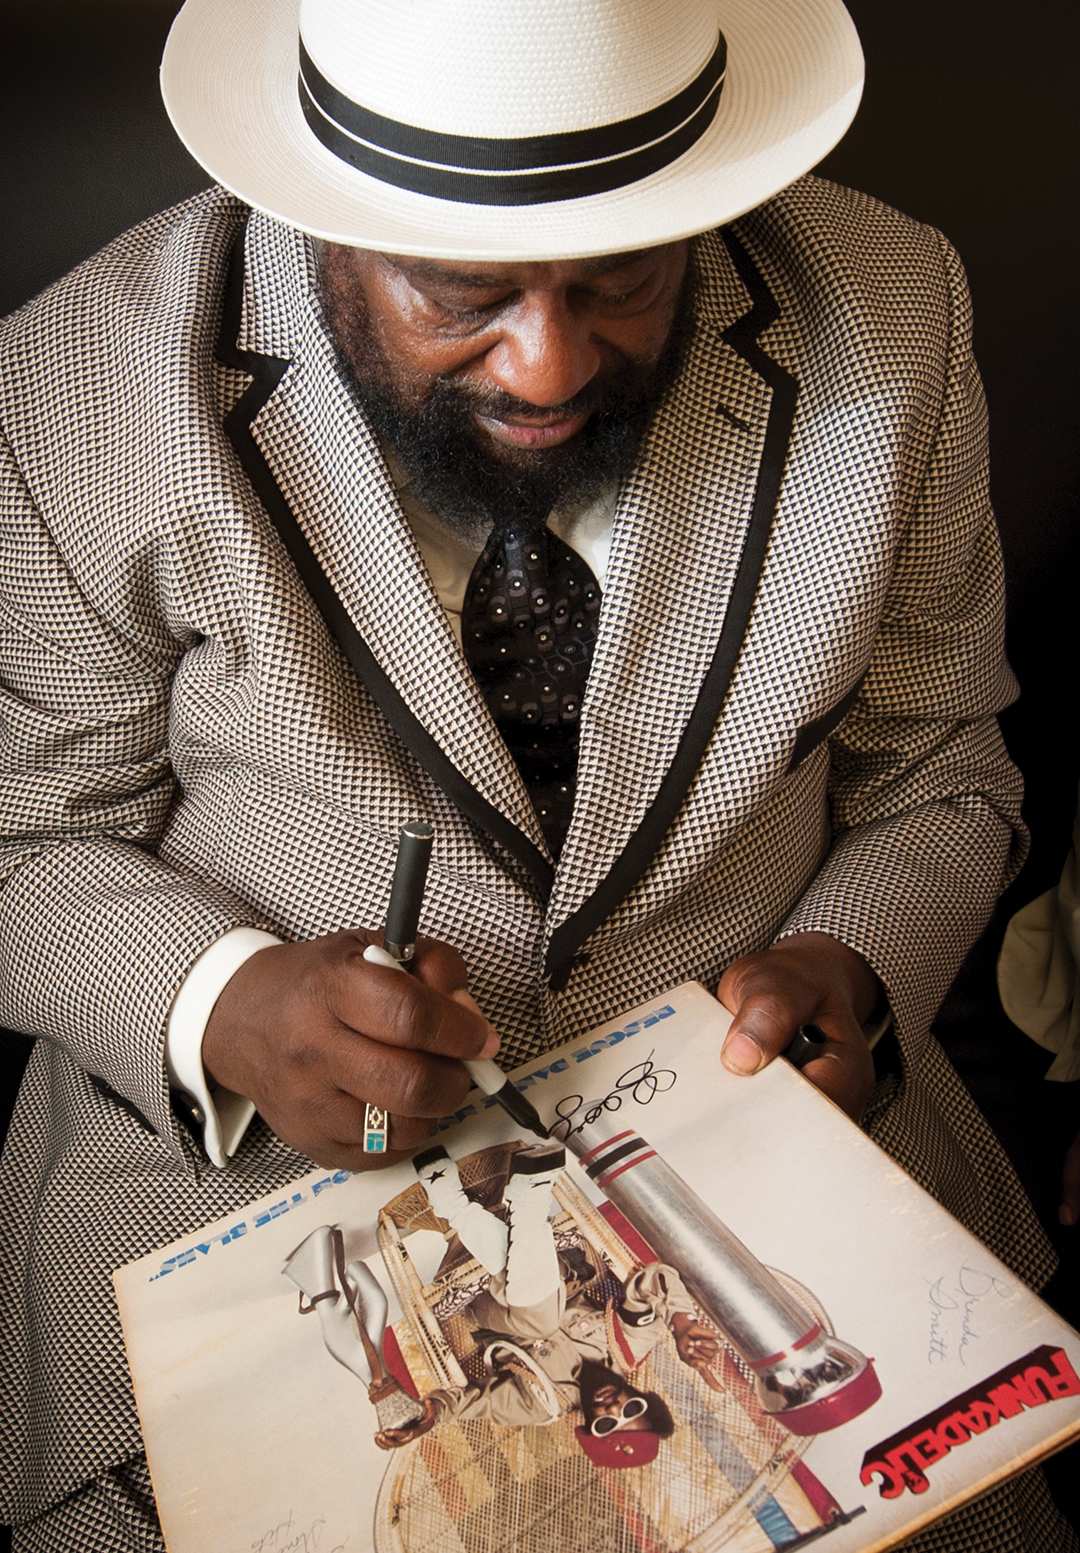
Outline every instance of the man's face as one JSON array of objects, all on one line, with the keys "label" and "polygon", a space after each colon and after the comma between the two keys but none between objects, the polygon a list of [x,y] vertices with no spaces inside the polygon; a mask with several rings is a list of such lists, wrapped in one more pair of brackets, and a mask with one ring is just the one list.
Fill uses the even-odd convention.
[{"label": "man's face", "polygon": [[604,1415],[616,1418],[620,1423],[619,1432],[647,1432],[653,1427],[647,1415],[644,1411],[635,1417],[627,1419],[622,1417],[622,1411],[625,1403],[640,1394],[610,1380],[595,1387],[588,1402],[588,1411],[591,1418]]},{"label": "man's face", "polygon": [[596,259],[509,264],[465,263],[411,258],[327,244],[323,261],[321,300],[348,379],[377,433],[402,461],[417,491],[445,520],[465,531],[520,517],[531,506],[541,518],[561,503],[588,498],[629,469],[651,412],[677,372],[686,335],[688,243]]}]

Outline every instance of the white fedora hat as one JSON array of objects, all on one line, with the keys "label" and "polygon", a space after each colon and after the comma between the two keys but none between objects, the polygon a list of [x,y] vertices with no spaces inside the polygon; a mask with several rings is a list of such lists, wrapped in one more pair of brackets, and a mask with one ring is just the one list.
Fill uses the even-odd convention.
[{"label": "white fedora hat", "polygon": [[453,259],[521,260],[587,256],[659,244],[724,223],[764,201],[817,163],[845,133],[861,97],[864,63],[853,24],[840,0],[187,0],[172,29],[162,63],[162,90],[173,124],[188,149],[212,176],[246,202],[318,237],[379,250]]}]

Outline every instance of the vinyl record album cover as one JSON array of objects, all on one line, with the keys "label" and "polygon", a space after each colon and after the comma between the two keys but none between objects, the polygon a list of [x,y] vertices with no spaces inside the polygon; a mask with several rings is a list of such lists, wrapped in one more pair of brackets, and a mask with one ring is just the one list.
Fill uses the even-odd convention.
[{"label": "vinyl record album cover", "polygon": [[1080,1338],[789,1064],[779,1060],[749,1081],[726,1073],[718,1057],[730,1016],[704,988],[690,983],[523,1067],[513,1076],[553,1133],[549,1144],[523,1133],[478,1091],[411,1162],[363,1174],[315,1169],[292,1186],[116,1272],[115,1283],[161,1522],[172,1553],[714,1553],[765,1553],[820,1542],[827,1553],[878,1553],[1080,1435]]}]

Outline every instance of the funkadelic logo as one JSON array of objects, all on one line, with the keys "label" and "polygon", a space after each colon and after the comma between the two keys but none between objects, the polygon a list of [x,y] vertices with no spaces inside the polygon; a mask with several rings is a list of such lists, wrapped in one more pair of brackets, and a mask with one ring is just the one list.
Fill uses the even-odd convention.
[{"label": "funkadelic logo", "polygon": [[931,1487],[925,1472],[952,1451],[1001,1423],[1054,1400],[1080,1394],[1080,1380],[1064,1351],[1044,1344],[866,1452],[860,1476],[862,1484],[870,1486],[878,1475],[881,1497],[895,1500],[907,1490],[914,1494],[924,1493]]}]

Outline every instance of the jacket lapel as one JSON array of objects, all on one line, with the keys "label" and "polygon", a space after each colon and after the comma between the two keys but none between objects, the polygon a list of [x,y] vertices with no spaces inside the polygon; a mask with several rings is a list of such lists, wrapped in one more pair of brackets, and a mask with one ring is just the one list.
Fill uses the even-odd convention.
[{"label": "jacket lapel", "polygon": [[303,236],[257,214],[249,219],[245,255],[238,249],[222,338],[222,358],[254,378],[225,423],[242,462],[308,588],[346,655],[403,741],[459,807],[524,865],[549,903],[545,969],[554,987],[564,985],[579,946],[624,902],[661,850],[717,727],[745,635],[769,541],[794,416],[796,381],[756,343],[779,311],[763,279],[732,230],[702,238],[698,320],[687,363],[652,429],[637,468],[620,493],[597,650],[583,711],[578,801],[557,876],[516,767],[453,637],[408,528],[377,446],[342,382],[315,303],[313,258]]},{"label": "jacket lapel", "polygon": [[565,983],[576,950],[620,906],[660,853],[720,718],[745,635],[766,554],[793,422],[797,390],[794,379],[758,347],[757,338],[778,315],[778,307],[738,238],[729,230],[701,240],[698,324],[685,370],[651,432],[643,458],[620,498],[596,656],[583,711],[578,803],[548,911],[552,930],[544,965],[555,987]]},{"label": "jacket lapel", "polygon": [[545,896],[554,871],[520,775],[460,652],[401,510],[379,449],[340,377],[314,296],[314,259],[303,236],[255,214],[248,223],[244,256],[234,260],[231,318],[227,304],[221,354],[234,342],[232,363],[256,379],[225,423],[245,468],[324,619],[391,724],[440,786],[475,820],[524,864]]}]

